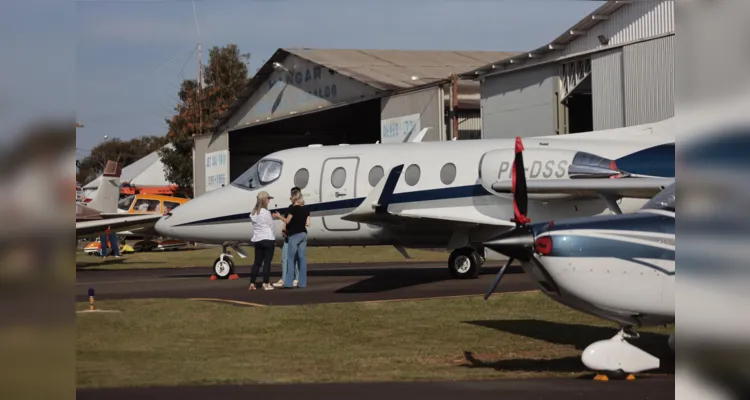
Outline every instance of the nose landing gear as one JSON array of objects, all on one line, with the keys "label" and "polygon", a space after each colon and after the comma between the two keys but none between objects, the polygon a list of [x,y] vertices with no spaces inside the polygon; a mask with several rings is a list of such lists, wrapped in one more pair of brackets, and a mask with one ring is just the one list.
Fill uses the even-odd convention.
[{"label": "nose landing gear", "polygon": [[233,260],[233,256],[228,252],[226,244],[222,248],[222,253],[214,262],[212,267],[213,269],[213,273],[210,280],[225,279],[233,280],[235,279],[239,279],[239,275],[234,272],[235,265]]}]

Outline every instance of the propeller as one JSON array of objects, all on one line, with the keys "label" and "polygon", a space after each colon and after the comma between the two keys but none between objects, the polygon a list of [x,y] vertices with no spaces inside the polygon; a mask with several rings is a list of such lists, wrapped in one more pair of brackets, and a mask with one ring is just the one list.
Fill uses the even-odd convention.
[{"label": "propeller", "polygon": [[487,300],[495,290],[502,278],[508,266],[516,259],[527,259],[533,249],[533,234],[529,225],[530,221],[526,215],[528,211],[528,197],[523,156],[524,149],[521,138],[517,136],[515,144],[515,158],[512,167],[512,185],[514,217],[511,221],[515,223],[515,228],[485,243],[485,246],[504,255],[508,256],[508,260],[502,267],[496,276],[491,286],[485,294],[484,299]]}]

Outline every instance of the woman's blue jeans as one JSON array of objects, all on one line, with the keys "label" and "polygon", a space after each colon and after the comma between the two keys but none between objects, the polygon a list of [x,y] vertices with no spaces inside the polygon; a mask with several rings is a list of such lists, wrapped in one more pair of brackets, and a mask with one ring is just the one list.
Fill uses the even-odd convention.
[{"label": "woman's blue jeans", "polygon": [[294,267],[295,263],[299,262],[298,287],[306,287],[306,255],[307,233],[303,232],[290,236],[288,240],[287,258],[286,267],[285,265],[286,273],[284,279],[284,287],[293,287],[292,277],[294,276]]},{"label": "woman's blue jeans", "polygon": [[[287,266],[286,268],[288,257],[288,241],[285,241],[282,248],[281,252],[282,280],[284,282],[286,282],[287,270]],[[299,280],[299,261],[295,259],[294,266],[294,279]]]}]

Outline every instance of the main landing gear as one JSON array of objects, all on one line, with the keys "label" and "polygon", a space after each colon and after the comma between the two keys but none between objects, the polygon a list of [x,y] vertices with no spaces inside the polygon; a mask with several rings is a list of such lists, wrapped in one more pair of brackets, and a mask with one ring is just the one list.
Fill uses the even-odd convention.
[{"label": "main landing gear", "polygon": [[454,277],[461,279],[469,279],[477,277],[482,266],[485,260],[483,256],[474,248],[466,247],[453,250],[449,258],[448,266],[450,274]]},{"label": "main landing gear", "polygon": [[234,271],[235,265],[233,260],[233,256],[228,252],[227,247],[225,244],[222,248],[222,254],[214,261],[213,266],[213,273],[211,277],[212,280],[219,279],[239,279],[239,277]]},{"label": "main landing gear", "polygon": [[587,368],[600,372],[594,379],[605,381],[609,379],[608,375],[616,377],[625,377],[629,380],[635,379],[632,374],[659,368],[661,363],[659,359],[627,342],[626,339],[640,337],[631,327],[623,327],[617,334],[610,339],[598,341],[585,348],[581,357],[582,361]]}]

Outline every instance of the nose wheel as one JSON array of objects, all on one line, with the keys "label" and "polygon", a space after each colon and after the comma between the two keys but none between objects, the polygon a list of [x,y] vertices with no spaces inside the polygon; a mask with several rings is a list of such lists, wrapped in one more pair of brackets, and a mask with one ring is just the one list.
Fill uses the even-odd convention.
[{"label": "nose wheel", "polygon": [[212,279],[229,279],[233,276],[235,276],[234,271],[235,265],[231,255],[227,251],[225,247],[222,253],[214,262],[213,265],[213,272]]},{"label": "nose wheel", "polygon": [[450,255],[448,265],[450,274],[454,277],[461,279],[469,279],[477,277],[484,260],[474,248],[461,248],[453,251]]}]

